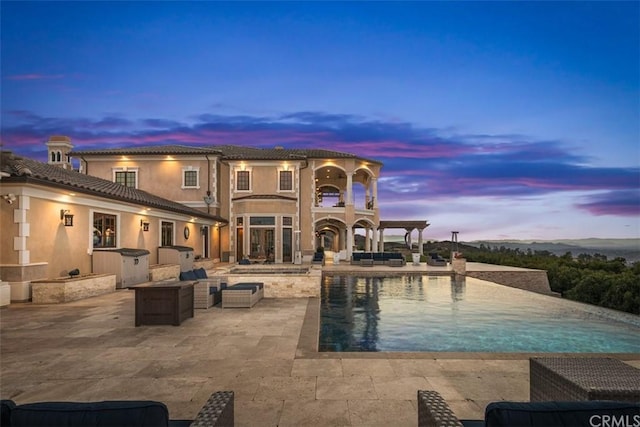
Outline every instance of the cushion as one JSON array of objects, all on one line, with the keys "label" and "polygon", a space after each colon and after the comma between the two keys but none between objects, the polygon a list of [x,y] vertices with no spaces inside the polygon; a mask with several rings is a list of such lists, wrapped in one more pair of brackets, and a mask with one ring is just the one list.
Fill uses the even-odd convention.
[{"label": "cushion", "polygon": [[193,270],[193,271],[197,279],[204,279],[208,278],[207,274],[205,269],[201,267],[202,268],[196,269]]},{"label": "cushion", "polygon": [[247,258],[240,260],[239,263],[241,265],[247,265],[251,264],[249,259],[245,259]]},{"label": "cushion", "polygon": [[625,425],[626,419],[633,423],[640,421],[640,404],[609,401],[575,401],[573,402],[534,402],[530,403],[514,402],[493,402],[486,407],[485,414],[486,427],[497,427],[506,426],[513,427],[536,426],[584,426],[588,427],[603,426],[604,419],[613,420],[623,420],[621,425]]},{"label": "cushion", "polygon": [[259,287],[247,284],[236,284],[226,289],[229,290],[251,290],[251,293],[256,293]]},{"label": "cushion", "polygon": [[197,280],[197,278],[193,270],[189,270],[191,271],[181,272],[179,277],[180,281],[190,281]]},{"label": "cushion", "polygon": [[10,418],[12,410],[17,406],[12,400],[6,400],[2,399],[4,400],[0,400],[0,426],[10,426]]},{"label": "cushion", "polygon": [[80,426],[87,427],[108,426],[135,427],[145,427],[168,426],[169,422],[168,408],[163,403],[151,401],[106,401],[102,402],[46,402],[18,405],[12,410],[11,421],[11,427]]}]

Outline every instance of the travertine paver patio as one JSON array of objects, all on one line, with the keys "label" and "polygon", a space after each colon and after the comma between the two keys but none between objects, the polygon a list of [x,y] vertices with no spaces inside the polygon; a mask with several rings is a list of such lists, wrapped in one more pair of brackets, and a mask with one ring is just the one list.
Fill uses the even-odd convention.
[{"label": "travertine paver patio", "polygon": [[[196,310],[196,315],[179,326],[134,326],[133,291],[123,290],[111,294],[75,302],[56,305],[13,304],[0,310],[0,394],[21,403],[48,400],[68,400],[151,399],[166,402],[172,419],[192,418],[213,390],[235,390],[236,426],[413,426],[417,424],[416,389],[434,389],[440,391],[461,418],[481,418],[485,404],[493,400],[529,400],[527,355],[394,353],[356,354],[318,354],[309,350],[308,328],[307,299],[264,299],[251,309],[223,309]],[[640,367],[640,359],[628,362]]]}]

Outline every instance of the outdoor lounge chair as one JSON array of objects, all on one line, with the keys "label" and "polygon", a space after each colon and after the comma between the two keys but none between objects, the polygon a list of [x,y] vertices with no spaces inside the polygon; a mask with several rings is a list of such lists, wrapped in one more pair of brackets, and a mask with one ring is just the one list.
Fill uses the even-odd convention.
[{"label": "outdoor lounge chair", "polygon": [[248,283],[239,283],[228,287],[222,291],[222,308],[252,308],[264,295],[264,284],[260,282],[250,282]]},{"label": "outdoor lounge chair", "polygon": [[447,261],[438,254],[436,253],[430,253],[428,257],[427,258],[427,265],[434,266],[445,266],[447,265]]},{"label": "outdoor lounge chair", "polygon": [[194,308],[199,309],[206,309],[221,302],[221,291],[227,287],[227,278],[222,276],[208,277],[205,268],[200,268],[180,273],[179,278],[182,281],[196,281],[194,288]]},{"label": "outdoor lounge chair", "polygon": [[425,427],[518,427],[560,427],[564,426],[579,427],[592,427],[596,425],[605,426],[600,422],[604,419],[629,420],[640,420],[640,404],[627,402],[606,401],[534,402],[492,402],[485,408],[485,420],[459,420],[439,393],[435,391],[418,390],[417,394],[418,402],[418,427]]},{"label": "outdoor lounge chair", "polygon": [[234,426],[234,391],[219,391],[213,393],[193,420],[170,420],[167,406],[163,402],[151,401],[112,401],[90,402],[46,402],[30,403],[18,405],[10,400],[1,400],[0,405],[0,424],[4,427],[56,427],[60,426],[75,427],[89,427],[112,426],[143,427],[160,426],[177,427]]}]

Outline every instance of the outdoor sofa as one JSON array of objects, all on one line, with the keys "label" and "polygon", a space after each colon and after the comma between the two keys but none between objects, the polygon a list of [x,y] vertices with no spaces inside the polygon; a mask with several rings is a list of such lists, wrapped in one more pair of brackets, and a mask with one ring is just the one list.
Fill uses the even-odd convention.
[{"label": "outdoor sofa", "polygon": [[111,401],[89,402],[43,402],[22,404],[18,405],[11,400],[0,400],[0,426],[5,427],[103,427],[107,426],[130,427],[192,427],[221,426],[228,427],[234,425],[234,391],[219,391],[212,394],[193,420],[170,420],[167,406],[163,402],[153,401]]},{"label": "outdoor sofa", "polygon": [[222,301],[222,290],[227,288],[227,278],[223,276],[209,277],[208,276],[204,268],[200,268],[184,272],[181,272],[179,277],[180,281],[196,281],[194,288],[194,309],[207,309],[218,304]]},{"label": "outdoor sofa", "polygon": [[406,261],[402,253],[398,252],[354,252],[350,260],[351,265],[370,266],[377,265],[400,266],[406,265]]},{"label": "outdoor sofa", "polygon": [[315,252],[313,256],[312,263],[312,264],[316,264],[325,265],[325,257],[323,252]]},{"label": "outdoor sofa", "polygon": [[427,258],[427,265],[434,266],[445,266],[447,265],[447,261],[438,254],[436,253],[430,253],[428,257]]},{"label": "outdoor sofa", "polygon": [[243,282],[230,286],[222,290],[222,308],[252,308],[264,295],[264,284],[261,282]]},{"label": "outdoor sofa", "polygon": [[484,420],[459,420],[439,393],[435,391],[425,390],[418,390],[417,394],[418,402],[418,427],[427,427],[548,427],[552,426],[557,427],[569,426],[574,427],[593,427],[597,425],[604,427],[603,421],[616,420],[616,423],[630,420],[632,424],[640,420],[640,404],[628,402],[604,401],[558,401],[536,402],[492,402],[486,407]]}]

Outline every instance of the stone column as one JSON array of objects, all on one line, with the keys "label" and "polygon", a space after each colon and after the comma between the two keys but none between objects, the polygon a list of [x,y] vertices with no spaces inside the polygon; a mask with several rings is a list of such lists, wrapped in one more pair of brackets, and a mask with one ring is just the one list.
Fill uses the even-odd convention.
[{"label": "stone column", "polygon": [[364,248],[366,252],[369,252],[370,250],[370,229],[371,228],[367,227],[365,229],[365,246]]},{"label": "stone column", "polygon": [[377,182],[377,178],[373,177],[371,179],[372,183],[373,191],[372,197],[373,195],[373,207],[374,209],[378,207],[378,193]]},{"label": "stone column", "polygon": [[376,250],[374,249],[378,248],[378,232],[379,232],[377,228],[376,227],[373,231],[372,236],[373,234],[372,240],[371,249]]},{"label": "stone column", "polygon": [[347,177],[346,198],[346,205],[353,205],[353,188],[352,190],[353,183],[352,178],[352,174],[351,172],[347,172]]},{"label": "stone column", "polygon": [[419,245],[418,252],[421,256],[422,255],[424,254],[423,247],[423,234],[422,234],[424,229],[418,229],[419,232],[418,237],[418,247]]},{"label": "stone column", "polygon": [[353,234],[353,228],[352,226],[348,226],[347,231],[347,259],[350,259],[352,255],[353,251],[353,245],[354,241]]},{"label": "stone column", "polygon": [[380,229],[380,239],[378,251],[380,252],[384,252],[384,229]]}]

